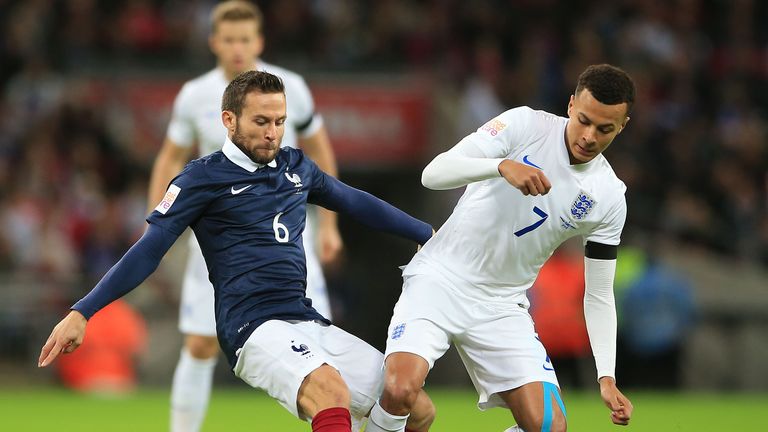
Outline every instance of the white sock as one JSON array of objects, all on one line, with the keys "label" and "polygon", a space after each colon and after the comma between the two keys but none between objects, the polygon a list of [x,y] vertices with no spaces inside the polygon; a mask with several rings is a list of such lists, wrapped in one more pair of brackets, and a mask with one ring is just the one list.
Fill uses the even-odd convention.
[{"label": "white sock", "polygon": [[198,432],[202,425],[208,406],[212,385],[213,374],[218,357],[203,360],[195,358],[183,347],[176,369],[174,373],[171,397],[171,432]]},{"label": "white sock", "polygon": [[504,431],[505,432],[524,432],[519,426],[515,425],[514,425]]},{"label": "white sock", "polygon": [[377,401],[374,405],[369,416],[366,432],[403,432],[409,415],[399,416],[391,414],[384,410]]}]

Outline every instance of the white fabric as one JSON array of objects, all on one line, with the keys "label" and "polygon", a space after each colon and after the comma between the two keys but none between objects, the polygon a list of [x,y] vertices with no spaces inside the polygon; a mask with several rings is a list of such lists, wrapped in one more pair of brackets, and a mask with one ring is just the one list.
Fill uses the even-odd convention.
[{"label": "white fabric", "polygon": [[422,172],[422,184],[426,187],[435,190],[443,190],[457,188],[475,182],[502,177],[497,168],[504,158],[492,159],[467,157],[457,151],[449,151],[438,155]]},{"label": "white fabric", "polygon": [[208,407],[211,390],[213,374],[218,357],[202,360],[193,357],[183,348],[174,373],[171,400],[171,423],[170,428],[171,432],[196,432],[200,430]]},{"label": "white fabric", "polygon": [[234,374],[253,387],[264,390],[295,416],[304,419],[298,412],[297,399],[299,389],[305,377],[324,363],[337,369],[348,386],[351,398],[350,411],[357,424],[368,414],[383,389],[383,355],[365,342],[335,326],[328,326],[313,322],[292,322],[272,320],[261,325],[251,334],[242,349],[238,350],[238,358],[234,370]]},{"label": "white fabric", "polygon": [[[611,245],[618,245],[626,214],[625,187],[601,154],[587,164],[570,165],[564,138],[567,119],[521,106],[505,112],[462,140],[444,156],[437,157],[425,171],[427,185],[443,186],[464,183],[470,178],[491,177],[469,184],[450,217],[442,227],[415,256],[405,270],[406,276],[422,272],[422,267],[438,269],[470,283],[467,294],[472,297],[516,304],[527,303],[524,292],[531,287],[542,265],[559,245],[570,237],[581,235],[583,239]],[[532,163],[542,168],[552,185],[551,191],[545,196],[525,196],[496,173],[499,158]],[[595,203],[589,211],[579,219],[572,214],[578,197],[584,195]],[[535,208],[545,213],[547,219],[535,229],[519,236],[514,234],[544,218],[535,212]],[[463,174],[461,159],[468,168],[471,175]]]},{"label": "white fabric", "polygon": [[507,406],[497,393],[519,387],[530,382],[548,382],[558,385],[554,368],[550,362],[545,349],[537,337],[532,320],[527,310],[522,305],[474,299],[462,293],[469,288],[467,282],[435,273],[406,276],[403,290],[394,310],[388,331],[387,347],[385,357],[395,352],[409,352],[420,356],[426,360],[431,368],[436,360],[446,352],[452,342],[455,346],[479,395],[478,408],[483,409]]},{"label": "white fabric", "polygon": [[523,430],[516,425],[514,426],[512,426],[505,430],[504,432],[524,432]]},{"label": "white fabric", "polygon": [[604,376],[615,378],[617,323],[613,286],[616,268],[616,260],[600,260],[585,257],[585,285],[584,308],[585,319],[589,337],[596,365],[598,379]]},{"label": "white fabric", "polygon": [[404,432],[409,415],[401,416],[391,414],[382,408],[378,402],[376,402],[371,410],[366,432]]},{"label": "white fabric", "polygon": [[[227,137],[227,132],[221,120],[221,100],[228,82],[222,69],[216,68],[203,75],[185,83],[175,100],[171,119],[167,132],[167,138],[180,146],[188,147],[197,142],[201,156],[226,148],[228,143],[232,147],[236,148]],[[179,327],[184,334],[215,336],[215,321],[213,305],[213,288],[209,281],[205,263],[196,240],[193,235],[183,283]],[[314,102],[307,84],[301,76],[288,70],[259,60],[256,69],[270,72],[282,78],[285,86],[287,115],[285,131],[281,146],[298,148],[298,138],[312,136],[323,124],[322,118],[314,112]],[[324,276],[317,254],[313,229],[315,212],[309,212],[303,238],[307,264],[307,297],[313,300],[313,307],[326,318],[333,319]],[[237,157],[239,150],[226,153],[234,162],[246,169],[255,170],[258,164]],[[309,125],[300,133],[296,129],[310,119]]]}]

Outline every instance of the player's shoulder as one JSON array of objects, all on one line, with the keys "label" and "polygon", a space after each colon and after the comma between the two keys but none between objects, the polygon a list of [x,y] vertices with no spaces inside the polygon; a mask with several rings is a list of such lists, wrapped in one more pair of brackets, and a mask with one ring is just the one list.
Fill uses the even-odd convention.
[{"label": "player's shoulder", "polygon": [[618,200],[624,201],[624,196],[627,189],[626,185],[618,176],[615,172],[607,159],[602,154],[597,157],[595,161],[596,165],[594,169],[593,181],[603,189],[604,193]]},{"label": "player's shoulder", "polygon": [[189,80],[184,83],[180,92],[179,95],[184,95],[189,97],[193,97],[202,94],[206,94],[219,88],[226,86],[226,80],[224,77],[223,73],[218,67]]},{"label": "player's shoulder", "polygon": [[190,161],[185,167],[179,175],[185,175],[200,180],[210,179],[212,173],[220,169],[225,166],[226,157],[221,150],[220,150]]},{"label": "player's shoulder", "polygon": [[287,89],[291,87],[299,84],[303,85],[305,79],[298,73],[283,67],[269,63],[265,62],[261,62],[258,67],[259,69],[270,73],[276,75],[282,79]]}]

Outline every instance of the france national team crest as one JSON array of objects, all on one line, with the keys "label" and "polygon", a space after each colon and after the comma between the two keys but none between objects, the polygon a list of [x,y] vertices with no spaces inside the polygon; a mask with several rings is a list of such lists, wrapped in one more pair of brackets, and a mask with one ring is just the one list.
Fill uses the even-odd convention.
[{"label": "france national team crest", "polygon": [[295,174],[290,174],[286,172],[285,175],[286,178],[293,183],[295,188],[301,188],[303,185],[301,181],[301,179],[298,174],[294,173]]},{"label": "france national team crest", "polygon": [[394,328],[391,335],[391,339],[396,340],[400,338],[404,333],[406,324],[405,323],[401,323]]},{"label": "france national team crest", "polygon": [[581,220],[585,218],[596,205],[598,203],[586,193],[581,190],[579,194],[576,198],[572,204],[570,211],[573,218],[577,220]]}]

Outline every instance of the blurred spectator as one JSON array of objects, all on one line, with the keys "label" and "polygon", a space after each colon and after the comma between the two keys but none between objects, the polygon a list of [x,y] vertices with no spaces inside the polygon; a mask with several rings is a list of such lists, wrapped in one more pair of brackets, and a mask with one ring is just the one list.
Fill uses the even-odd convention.
[{"label": "blurred spectator", "polygon": [[68,387],[83,392],[103,394],[122,394],[134,391],[136,384],[136,367],[138,356],[143,350],[146,343],[146,326],[142,317],[138,314],[123,300],[118,300],[106,307],[89,320],[87,340],[77,351],[61,357],[57,365],[57,371],[62,381]]}]

